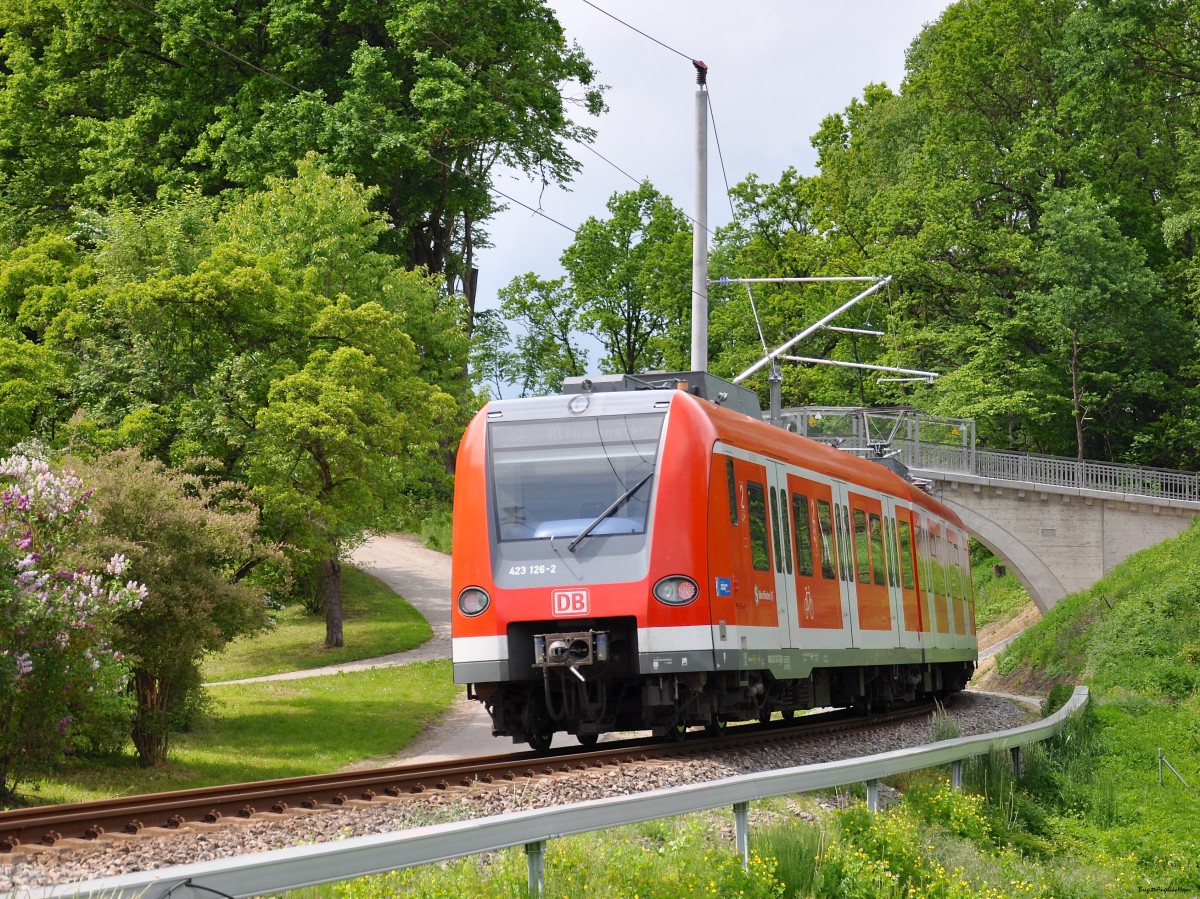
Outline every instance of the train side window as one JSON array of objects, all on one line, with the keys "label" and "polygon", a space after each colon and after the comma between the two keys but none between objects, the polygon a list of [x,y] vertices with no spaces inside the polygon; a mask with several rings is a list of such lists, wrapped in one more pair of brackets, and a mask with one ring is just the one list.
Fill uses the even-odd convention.
[{"label": "train side window", "polygon": [[911,525],[907,520],[899,520],[899,531],[901,574],[902,585],[904,589],[913,589],[915,585],[912,555],[912,542]]},{"label": "train side window", "polygon": [[928,562],[928,539],[925,531],[922,527],[916,526],[916,536],[918,560],[918,568],[920,579],[920,588],[922,592],[927,593],[931,590],[932,586]]},{"label": "train side window", "polygon": [[726,456],[726,467],[730,521],[731,525],[736,527],[739,523],[737,500],[736,478],[734,468],[734,463],[732,457]]},{"label": "train side window", "polygon": [[781,573],[783,569],[783,560],[780,543],[780,530],[781,532],[778,497],[778,490],[774,487],[770,487],[771,520],[773,525],[772,530],[773,545],[774,549],[775,571]]},{"label": "train side window", "polygon": [[830,502],[823,500],[817,500],[817,511],[821,570],[824,578],[830,580],[836,580],[834,568],[833,533]]},{"label": "train side window", "polygon": [[[803,495],[793,493],[791,498],[794,522],[796,558],[796,570],[799,575],[809,577],[813,575],[813,563],[808,498]],[[832,569],[830,565],[829,577],[832,577]]]},{"label": "train side window", "polygon": [[894,521],[889,517],[884,519],[884,533],[886,545],[886,553],[888,584],[893,587],[899,586],[897,567],[896,530]]},{"label": "train side window", "polygon": [[853,530],[854,539],[855,557],[857,564],[857,575],[860,583],[870,583],[871,575],[871,564],[869,538],[867,530],[867,521],[866,514],[860,509],[853,509],[854,531]]},{"label": "train side window", "polygon": [[853,583],[855,579],[854,562],[851,553],[853,534],[850,525],[849,507],[842,506],[841,511],[842,531],[844,543],[842,549],[842,556],[846,559],[845,572],[845,579],[849,582]]},{"label": "train side window", "polygon": [[765,489],[762,484],[747,480],[748,516],[750,529],[752,564],[754,569],[760,571],[769,571],[771,566],[768,544]]},{"label": "train side window", "polygon": [[871,548],[871,568],[873,581],[877,585],[885,585],[883,547],[883,534],[880,516],[870,512],[868,516],[868,532]]},{"label": "train side window", "polygon": [[782,533],[781,538],[783,549],[785,571],[789,575],[793,573],[791,526],[789,522],[789,512],[787,504],[786,488],[779,488],[779,495],[780,509],[779,520]]}]

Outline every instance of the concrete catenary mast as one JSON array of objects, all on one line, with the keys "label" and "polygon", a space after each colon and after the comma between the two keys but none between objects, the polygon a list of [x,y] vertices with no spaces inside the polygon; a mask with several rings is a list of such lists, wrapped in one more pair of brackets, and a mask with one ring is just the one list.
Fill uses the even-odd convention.
[{"label": "concrete catenary mast", "polygon": [[697,372],[706,372],[708,367],[707,350],[708,293],[707,270],[707,164],[708,96],[706,88],[707,66],[701,61],[693,59],[698,87],[695,96],[695,124],[696,138],[692,290],[691,369]]}]

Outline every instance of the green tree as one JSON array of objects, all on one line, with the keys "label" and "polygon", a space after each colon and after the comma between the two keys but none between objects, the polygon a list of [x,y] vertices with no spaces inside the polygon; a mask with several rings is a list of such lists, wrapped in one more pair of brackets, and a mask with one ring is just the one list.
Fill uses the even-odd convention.
[{"label": "green tree", "polygon": [[[458,426],[460,410],[448,391],[461,394],[467,344],[462,305],[443,295],[434,279],[407,270],[377,247],[387,225],[370,207],[371,192],[347,176],[335,177],[313,157],[302,160],[293,179],[269,179],[267,191],[250,194],[223,211],[196,194],[144,209],[123,209],[90,219],[89,230],[97,249],[77,271],[45,330],[47,342],[70,361],[71,438],[101,450],[130,445],[171,465],[232,480],[250,488],[257,502],[277,504],[264,511],[262,534],[269,542],[292,545],[298,572],[333,558],[330,541],[315,541],[303,517],[279,513],[277,473],[259,455],[286,456],[280,419],[259,412],[295,392],[303,380],[332,379],[331,359],[342,365],[352,351],[365,354],[376,368],[396,376],[384,391],[397,407],[437,396],[421,420],[438,421],[448,434]],[[444,451],[425,429],[413,428],[420,438],[408,444],[408,488],[430,496],[445,490]],[[401,497],[391,503],[345,511],[356,526],[379,527]],[[379,442],[374,429],[359,453],[391,453],[392,440]],[[332,529],[338,541],[348,540],[345,526]],[[354,324],[361,307],[370,327]],[[372,471],[375,461],[365,460],[361,470]],[[350,502],[350,493],[328,499]]]},{"label": "green tree", "polygon": [[691,231],[686,216],[646,181],[637,190],[613,195],[607,203],[610,219],[590,218],[580,226],[574,240],[561,257],[579,313],[579,325],[598,339],[607,353],[601,365],[609,371],[633,373],[661,367],[667,360],[678,365],[690,354],[691,266]]},{"label": "green tree", "polygon": [[444,276],[450,292],[469,275],[483,224],[497,209],[488,184],[495,165],[510,166],[546,183],[566,183],[579,168],[566,149],[571,140],[591,141],[594,133],[572,120],[572,106],[597,115],[603,104],[592,66],[577,47],[569,46],[553,13],[541,0],[504,0],[484,6],[467,2],[308,3],[303,0],[235,7],[206,0],[161,0],[148,8],[104,0],[5,2],[0,3],[0,179],[10,228],[22,234],[36,221],[64,222],[72,205],[102,209],[116,197],[143,203],[193,185],[213,197],[231,188],[259,190],[269,175],[285,176],[305,153],[317,150],[338,171],[380,188],[374,202],[390,223],[384,251]]},{"label": "green tree", "polygon": [[[752,175],[732,189],[735,220],[716,235],[710,273],[736,278],[836,276],[877,274],[860,243],[845,235],[845,228],[819,229],[814,223],[823,213],[816,208],[818,179],[802,177],[789,167],[774,184]],[[710,289],[710,367],[719,374],[735,375],[790,338],[804,325],[818,319],[851,298],[867,285],[764,284],[723,286],[715,283]],[[860,372],[839,367],[785,365],[782,372],[785,404],[864,405],[880,397]],[[795,348],[795,354],[855,362],[883,362],[882,345],[870,337],[823,329]],[[887,323],[883,298],[875,298],[850,313],[836,324],[876,328]],[[767,398],[768,372],[764,370],[746,382]]]},{"label": "green tree", "polygon": [[584,312],[576,303],[565,279],[541,280],[531,272],[514,279],[497,293],[501,302],[500,313],[506,321],[521,329],[513,341],[513,349],[504,355],[504,374],[508,380],[520,386],[522,396],[551,394],[560,390],[564,378],[585,374],[587,353],[579,344]]},{"label": "green tree", "polygon": [[301,370],[272,384],[267,405],[257,412],[249,475],[267,522],[292,545],[323,561],[327,646],[343,645],[339,560],[361,537],[393,512],[405,488],[429,476],[428,467],[420,464],[436,445],[436,424],[453,413],[454,401],[417,377],[412,343],[396,324],[395,315],[374,302],[355,307],[344,301],[327,308],[312,326],[315,332],[337,337],[337,349],[315,349]]},{"label": "green tree", "polygon": [[45,347],[27,340],[0,336],[0,447],[10,448],[32,436],[52,437],[58,389],[62,386],[63,372],[56,354]]},{"label": "green tree", "polygon": [[[872,85],[841,114],[828,117],[815,138],[821,172],[798,194],[808,201],[806,226],[816,231],[827,273],[836,267],[895,276],[887,299],[891,318],[878,361],[944,373],[932,388],[878,385],[866,399],[913,403],[943,414],[977,416],[980,438],[991,444],[1050,452],[1079,452],[1078,411],[1089,405],[1098,421],[1087,452],[1167,464],[1151,450],[1161,420],[1178,446],[1186,443],[1188,408],[1195,378],[1172,353],[1134,351],[1138,363],[1113,358],[1109,367],[1125,375],[1108,390],[1094,373],[1104,366],[1103,339],[1092,347],[1091,376],[1077,364],[1077,388],[1050,326],[1052,277],[1047,268],[1064,233],[1045,218],[1080,190],[1088,190],[1115,228],[1099,237],[1118,253],[1134,303],[1148,320],[1167,322],[1167,335],[1190,334],[1194,312],[1179,302],[1190,202],[1181,194],[1188,133],[1194,133],[1196,106],[1188,87],[1196,69],[1188,60],[1187,2],[1167,10],[1143,0],[1096,4],[1023,0],[983,0],[952,5],[912,43],[900,92]],[[795,221],[794,204],[782,199],[759,221]],[[1178,224],[1174,247],[1162,240],[1165,222]],[[1069,273],[1075,284],[1100,284],[1077,268]],[[1098,330],[1121,316],[1120,311],[1094,318]],[[1162,286],[1143,302],[1145,278]]]},{"label": "green tree", "polygon": [[472,374],[472,381],[483,386],[488,393],[498,399],[503,397],[503,388],[509,381],[509,331],[499,309],[484,309],[476,311],[472,334],[469,366]]},{"label": "green tree", "polygon": [[133,671],[129,688],[134,700],[131,735],[142,764],[160,766],[167,762],[170,733],[186,722],[197,706],[202,692],[199,665],[205,654],[219,651],[233,638],[255,631],[267,624],[263,590],[243,580],[251,564],[269,553],[255,535],[257,516],[250,504],[238,500],[230,484],[206,483],[197,477],[169,470],[158,460],[143,460],[135,450],[126,450],[72,463],[95,485],[93,503],[99,522],[95,545],[101,553],[120,552],[145,589],[140,607],[119,614],[113,644],[123,653]]},{"label": "green tree", "polygon": [[[1103,440],[1122,445],[1142,418],[1155,416],[1160,402],[1169,395],[1166,372],[1170,370],[1172,359],[1187,352],[1189,330],[1164,306],[1156,303],[1159,282],[1146,265],[1145,253],[1137,243],[1123,236],[1115,220],[1084,190],[1055,192],[1044,212],[1041,230],[1043,243],[1034,265],[1041,289],[1024,299],[1035,311],[1046,334],[1047,352],[1059,361],[1069,379],[1069,396],[1077,457],[1085,458],[1089,444],[1086,433],[1093,426]],[[1101,454],[1109,457],[1114,449],[1110,443]]]}]

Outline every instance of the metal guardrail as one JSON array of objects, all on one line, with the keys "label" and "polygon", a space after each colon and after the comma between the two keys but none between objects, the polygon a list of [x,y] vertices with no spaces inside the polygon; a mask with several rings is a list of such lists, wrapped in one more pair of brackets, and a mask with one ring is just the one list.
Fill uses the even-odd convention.
[{"label": "metal guardrail", "polygon": [[1060,731],[1068,717],[1087,705],[1088,688],[1077,687],[1069,701],[1052,716],[1017,728],[859,758],[737,776],[711,782],[549,808],[277,850],[59,886],[16,890],[13,899],[64,899],[80,895],[116,899],[208,899],[221,895],[237,899],[286,891],[524,845],[529,856],[531,895],[539,894],[543,845],[550,839],[729,806],[734,808],[737,845],[744,859],[748,856],[748,803],[754,800],[866,782],[869,805],[873,804],[879,780],[911,771],[947,764],[954,765],[953,784],[960,785],[962,761],[995,751],[1012,750],[1016,762],[1020,747],[1049,738]]}]

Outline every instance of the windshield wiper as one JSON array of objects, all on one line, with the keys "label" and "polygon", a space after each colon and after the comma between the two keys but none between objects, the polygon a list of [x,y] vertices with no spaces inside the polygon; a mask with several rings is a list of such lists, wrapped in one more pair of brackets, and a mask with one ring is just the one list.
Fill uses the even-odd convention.
[{"label": "windshield wiper", "polygon": [[624,504],[645,484],[652,478],[655,472],[653,468],[647,475],[626,491],[584,528],[568,545],[567,550],[573,553],[577,547],[597,526],[611,515]]}]

